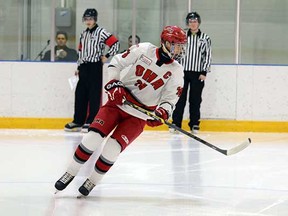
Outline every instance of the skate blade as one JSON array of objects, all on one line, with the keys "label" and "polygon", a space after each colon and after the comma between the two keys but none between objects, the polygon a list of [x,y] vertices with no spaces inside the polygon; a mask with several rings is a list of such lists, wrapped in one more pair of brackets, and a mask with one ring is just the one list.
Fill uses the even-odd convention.
[{"label": "skate blade", "polygon": [[81,199],[87,197],[82,194],[80,192],[78,196],[77,194],[77,199]]},{"label": "skate blade", "polygon": [[61,191],[57,190],[53,193],[56,194]]}]

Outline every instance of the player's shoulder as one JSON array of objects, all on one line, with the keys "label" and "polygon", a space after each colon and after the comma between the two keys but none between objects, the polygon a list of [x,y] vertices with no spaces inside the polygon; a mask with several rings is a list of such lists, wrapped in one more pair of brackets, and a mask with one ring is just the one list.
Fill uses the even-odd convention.
[{"label": "player's shoulder", "polygon": [[173,68],[174,67],[173,71],[174,69],[175,73],[179,74],[178,75],[183,73],[184,69],[184,68],[178,61],[174,60],[172,64]]},{"label": "player's shoulder", "polygon": [[156,46],[149,42],[142,42],[138,44],[141,44],[141,46],[146,47],[156,47]]},{"label": "player's shoulder", "polygon": [[141,53],[143,54],[147,54],[153,52],[153,49],[154,51],[157,47],[152,44],[148,42],[143,42],[132,46],[129,48],[131,52]]},{"label": "player's shoulder", "polygon": [[183,68],[182,64],[180,63],[181,59],[176,60],[174,59],[172,63],[173,66],[179,68]]},{"label": "player's shoulder", "polygon": [[131,46],[131,49],[136,48],[142,49],[144,50],[147,49],[145,50],[152,49],[155,47],[156,49],[156,46],[149,42],[141,42],[141,43]]}]

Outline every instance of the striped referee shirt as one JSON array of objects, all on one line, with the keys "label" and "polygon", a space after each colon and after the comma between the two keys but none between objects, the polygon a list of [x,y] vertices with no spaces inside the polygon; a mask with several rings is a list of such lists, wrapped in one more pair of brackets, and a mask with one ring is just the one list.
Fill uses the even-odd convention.
[{"label": "striped referee shirt", "polygon": [[117,38],[113,35],[97,25],[90,29],[88,28],[83,31],[80,35],[80,42],[78,48],[78,65],[79,65],[86,62],[97,62],[101,60],[101,56],[105,55],[104,54],[106,44],[108,47],[109,45],[109,50],[105,56],[108,58],[114,55],[118,52],[119,48],[119,42]]},{"label": "striped referee shirt", "polygon": [[197,33],[193,34],[192,34],[190,28],[187,32],[187,44],[186,53],[185,57],[181,60],[181,64],[183,65],[185,71],[201,72],[202,74],[206,75],[207,72],[210,72],[211,60],[211,41],[210,37],[206,34],[200,31],[200,28]]}]

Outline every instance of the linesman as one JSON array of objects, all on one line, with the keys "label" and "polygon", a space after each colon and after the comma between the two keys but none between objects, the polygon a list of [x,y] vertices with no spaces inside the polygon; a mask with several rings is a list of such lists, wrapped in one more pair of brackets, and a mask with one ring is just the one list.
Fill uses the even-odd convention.
[{"label": "linesman", "polygon": [[[181,127],[182,123],[184,110],[187,100],[188,88],[190,88],[189,93],[189,109],[190,119],[188,124],[192,133],[197,133],[201,127],[199,127],[200,121],[200,107],[202,100],[202,90],[203,90],[207,73],[210,72],[211,60],[211,41],[210,37],[199,29],[201,22],[200,15],[196,12],[189,12],[186,17],[186,24],[188,28],[187,35],[188,40],[187,45],[186,55],[181,62],[184,68],[184,83],[183,90],[181,96],[178,101],[175,109],[172,116],[173,122],[176,126]],[[170,131],[175,132],[171,127]]]},{"label": "linesman", "polygon": [[[119,43],[117,38],[103,28],[98,26],[97,21],[98,12],[93,8],[85,9],[82,19],[87,28],[80,34],[80,41],[78,49],[78,67],[76,73],[79,77],[79,80],[76,87],[75,96],[74,118],[72,122],[65,125],[65,131],[80,131],[87,132],[89,126],[92,122],[100,107],[102,91],[102,77],[103,79],[102,68],[103,64],[107,61],[109,57],[115,55],[119,49]],[[108,52],[104,55],[105,47],[108,46],[109,48]],[[87,109],[89,110],[88,115],[87,114]]]}]

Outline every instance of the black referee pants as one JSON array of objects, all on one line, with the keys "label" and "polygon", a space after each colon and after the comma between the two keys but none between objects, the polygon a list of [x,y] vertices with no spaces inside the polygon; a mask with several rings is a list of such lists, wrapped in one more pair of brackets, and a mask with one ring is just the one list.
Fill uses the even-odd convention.
[{"label": "black referee pants", "polygon": [[[101,61],[95,63],[89,62],[81,64],[79,70],[79,80],[76,87],[75,96],[74,118],[73,122],[82,125],[86,123],[91,124],[99,109],[101,104],[102,94],[102,89],[103,69],[103,65]],[[89,106],[89,115],[87,115],[88,104]]]},{"label": "black referee pants", "polygon": [[191,130],[192,130],[193,125],[198,125],[199,127],[200,121],[200,107],[202,100],[202,91],[204,87],[204,81],[202,82],[199,80],[200,72],[184,71],[184,84],[183,91],[176,105],[176,107],[173,113],[172,118],[173,122],[172,123],[179,127],[183,126],[182,125],[183,115],[186,104],[188,92],[188,88],[189,90],[189,108],[190,120],[188,124]]}]

